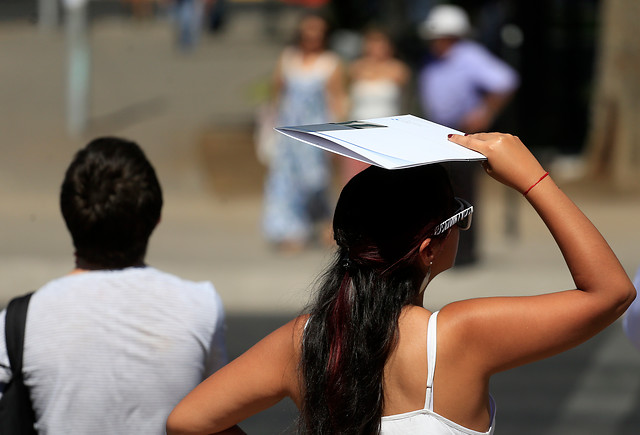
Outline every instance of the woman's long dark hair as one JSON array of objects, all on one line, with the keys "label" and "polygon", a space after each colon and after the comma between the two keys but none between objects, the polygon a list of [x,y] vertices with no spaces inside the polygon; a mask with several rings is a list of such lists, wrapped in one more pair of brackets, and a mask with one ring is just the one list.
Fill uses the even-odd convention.
[{"label": "woman's long dark hair", "polygon": [[342,191],[334,214],[333,229],[338,248],[333,262],[323,276],[309,311],[310,317],[303,334],[301,370],[304,399],[301,414],[301,432],[312,434],[373,434],[379,432],[384,403],[383,380],[385,364],[398,339],[398,317],[403,307],[411,303],[419,293],[425,272],[417,263],[419,247],[435,225],[448,218],[454,208],[454,199],[446,171],[439,164],[392,171],[370,167],[354,177]]}]

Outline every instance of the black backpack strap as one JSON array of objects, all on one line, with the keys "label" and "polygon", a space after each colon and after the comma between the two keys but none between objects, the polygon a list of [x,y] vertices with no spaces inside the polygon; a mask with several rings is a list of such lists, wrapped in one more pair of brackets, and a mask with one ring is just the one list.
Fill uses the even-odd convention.
[{"label": "black backpack strap", "polygon": [[24,383],[23,370],[23,352],[25,333],[25,326],[29,301],[32,293],[12,299],[6,309],[5,328],[5,342],[12,372],[12,378],[6,385],[0,400],[0,433],[4,434],[25,435],[37,435],[34,425],[35,421],[35,415],[31,401],[28,387]]},{"label": "black backpack strap", "polygon": [[29,301],[33,293],[28,294],[12,299],[9,303],[6,310],[5,329],[5,339],[7,351],[13,377],[22,378],[22,371],[23,351],[26,319]]}]

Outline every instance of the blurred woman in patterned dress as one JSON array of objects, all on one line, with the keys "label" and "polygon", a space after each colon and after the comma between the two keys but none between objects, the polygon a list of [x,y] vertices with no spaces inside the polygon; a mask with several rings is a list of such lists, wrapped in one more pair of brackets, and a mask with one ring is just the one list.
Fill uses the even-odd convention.
[{"label": "blurred woman in patterned dress", "polygon": [[[279,135],[270,161],[264,196],[263,230],[267,240],[282,251],[296,251],[302,249],[314,238],[317,224],[327,224],[330,217],[331,204],[329,198],[331,179],[330,160],[324,151],[283,136]],[[328,22],[318,15],[307,15],[300,21],[296,45],[285,48],[281,55],[274,76],[275,102],[278,108],[277,126],[323,123],[343,119],[345,111],[344,73],[338,56],[327,49]]]}]

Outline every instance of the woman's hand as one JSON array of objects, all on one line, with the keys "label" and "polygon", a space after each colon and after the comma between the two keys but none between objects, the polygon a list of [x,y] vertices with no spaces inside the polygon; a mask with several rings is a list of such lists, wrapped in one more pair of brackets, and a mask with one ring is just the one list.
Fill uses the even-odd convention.
[{"label": "woman's hand", "polygon": [[450,135],[449,140],[453,142],[483,154],[488,160],[483,165],[487,173],[498,181],[523,193],[544,175],[545,171],[537,160],[517,136],[499,133],[479,133],[465,136],[457,135]]}]

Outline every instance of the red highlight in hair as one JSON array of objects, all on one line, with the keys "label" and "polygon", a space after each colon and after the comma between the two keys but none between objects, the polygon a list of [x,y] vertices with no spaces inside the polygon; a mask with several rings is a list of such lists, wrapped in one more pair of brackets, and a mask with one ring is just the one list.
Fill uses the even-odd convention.
[{"label": "red highlight in hair", "polygon": [[331,340],[327,365],[327,370],[330,388],[337,386],[341,373],[343,350],[345,344],[345,333],[349,327],[348,323],[350,319],[349,311],[349,293],[351,281],[348,271],[346,272],[341,283],[328,323]]}]

